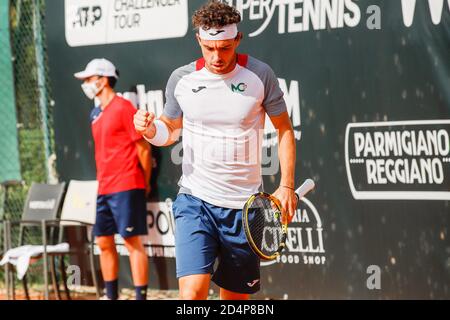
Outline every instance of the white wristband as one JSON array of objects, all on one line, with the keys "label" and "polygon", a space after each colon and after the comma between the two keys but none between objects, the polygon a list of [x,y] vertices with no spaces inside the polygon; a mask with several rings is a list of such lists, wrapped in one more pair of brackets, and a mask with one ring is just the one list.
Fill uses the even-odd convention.
[{"label": "white wristband", "polygon": [[169,138],[169,131],[167,126],[163,121],[159,120],[156,120],[152,123],[154,123],[156,131],[155,135],[153,138],[149,139],[144,135],[144,139],[148,141],[150,143],[155,146],[162,146],[164,145],[168,142]]}]

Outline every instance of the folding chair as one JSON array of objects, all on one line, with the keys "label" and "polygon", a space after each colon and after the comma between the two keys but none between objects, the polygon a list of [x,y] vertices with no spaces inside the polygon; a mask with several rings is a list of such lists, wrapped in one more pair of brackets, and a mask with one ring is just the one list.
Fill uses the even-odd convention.
[{"label": "folding chair", "polygon": [[[60,265],[60,270],[67,298],[70,299],[70,294],[68,289],[63,256],[66,255],[83,254],[87,253],[89,257],[92,279],[94,285],[96,289],[96,297],[100,298],[100,291],[97,278],[94,256],[94,237],[92,232],[92,228],[95,222],[96,214],[96,206],[98,185],[98,181],[83,181],[71,180],[68,187],[65,198],[61,214],[61,218],[54,221],[48,221],[50,224],[54,222],[59,223],[59,229],[58,244],[63,241],[65,228],[69,226],[82,226],[91,231],[86,233],[86,248],[72,248],[67,252],[61,254]],[[58,287],[57,294],[60,291]]]},{"label": "folding chair", "polygon": [[[18,245],[19,247],[25,244],[24,235],[27,228],[37,227],[41,227],[41,235],[42,245],[45,247],[48,238],[54,238],[54,229],[50,229],[44,228],[44,220],[55,220],[59,212],[65,188],[65,183],[58,184],[54,185],[37,183],[33,183],[29,191],[25,202],[21,220],[18,221],[4,220],[4,239],[5,251],[12,246],[11,235],[11,226],[15,225],[19,225],[19,230]],[[8,296],[9,298],[10,284],[12,287],[12,296],[15,300],[15,288],[14,277],[10,276],[10,272],[14,273],[14,268],[10,268],[9,264],[5,266],[6,272],[5,278],[11,280],[6,283]],[[46,262],[47,256],[43,255],[35,258],[44,258],[44,264],[43,273],[46,284],[48,284],[48,271]],[[29,295],[26,274],[22,280],[26,298],[29,299]],[[48,289],[47,285],[45,289],[48,297]]]},{"label": "folding chair", "polygon": [[[89,254],[92,279],[96,290],[96,296],[100,298],[100,292],[97,279],[94,259],[93,254],[93,236],[87,233],[85,242],[86,246],[78,247],[72,247],[65,251],[53,252],[48,252],[47,249],[49,242],[55,242],[54,229],[59,228],[57,243],[60,245],[63,239],[65,227],[70,226],[92,227],[95,222],[97,193],[98,185],[98,181],[83,181],[71,180],[66,193],[60,219],[55,218],[49,219],[41,219],[39,222],[42,229],[42,241],[43,251],[42,255],[44,266],[44,298],[49,299],[48,284],[48,261],[50,258],[50,268],[54,290],[57,300],[61,299],[58,280],[56,276],[56,270],[55,263],[56,257],[60,257],[60,271],[67,299],[71,299],[69,289],[67,283],[67,279],[64,262],[65,255],[82,254]],[[26,297],[29,299],[27,284],[25,279],[24,284]],[[48,237],[48,229],[53,230],[49,239]]]}]

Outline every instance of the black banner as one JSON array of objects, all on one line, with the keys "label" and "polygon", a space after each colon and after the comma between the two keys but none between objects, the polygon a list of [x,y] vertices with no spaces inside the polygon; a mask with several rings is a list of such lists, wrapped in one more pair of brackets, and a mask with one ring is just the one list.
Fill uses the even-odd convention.
[{"label": "black banner", "polygon": [[[257,296],[281,299],[336,298],[450,298],[450,205],[450,150],[449,143],[450,101],[450,4],[446,1],[317,0],[230,1],[243,13],[240,29],[245,34],[239,50],[270,64],[279,79],[294,128],[297,144],[296,178],[299,184],[308,177],[316,181],[316,189],[301,202],[294,221],[289,227],[288,247],[278,261],[262,264],[262,289]],[[46,30],[53,95],[55,102],[55,131],[58,171],[63,179],[95,179],[95,170],[89,116],[93,104],[85,98],[73,73],[83,69],[92,58],[104,57],[112,61],[122,73],[116,89],[139,107],[161,113],[164,102],[163,92],[170,73],[175,69],[200,57],[201,53],[189,22],[191,14],[201,5],[201,1],[173,0],[161,1],[47,0]],[[156,148],[155,185],[151,206],[158,206],[162,212],[171,212],[166,200],[173,201],[178,191],[177,182],[181,174],[181,143],[166,148]],[[267,192],[273,192],[279,183],[279,168],[276,137],[267,122],[263,158],[264,185]],[[174,284],[174,258],[166,257],[168,273],[159,273],[172,279],[166,283]],[[158,235],[159,245],[170,247],[172,233]],[[162,219],[160,230],[172,230]],[[158,286],[162,281],[151,280],[151,286]],[[149,222],[159,213],[153,209]]]}]

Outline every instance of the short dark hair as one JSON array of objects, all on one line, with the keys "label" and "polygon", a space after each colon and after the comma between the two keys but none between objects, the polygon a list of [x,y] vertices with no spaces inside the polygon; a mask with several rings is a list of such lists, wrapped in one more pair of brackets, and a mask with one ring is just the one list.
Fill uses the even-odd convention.
[{"label": "short dark hair", "polygon": [[[113,76],[109,76],[111,77],[107,77],[108,83],[108,85],[112,88],[114,88],[117,82],[117,78]],[[116,69],[116,74],[118,78],[120,74],[119,75],[119,70]]]},{"label": "short dark hair", "polygon": [[217,28],[225,26],[230,24],[239,23],[241,20],[241,16],[238,10],[231,6],[218,0],[210,0],[205,4],[195,11],[192,17],[192,23],[195,29],[197,30],[201,27],[206,30],[213,28]]}]

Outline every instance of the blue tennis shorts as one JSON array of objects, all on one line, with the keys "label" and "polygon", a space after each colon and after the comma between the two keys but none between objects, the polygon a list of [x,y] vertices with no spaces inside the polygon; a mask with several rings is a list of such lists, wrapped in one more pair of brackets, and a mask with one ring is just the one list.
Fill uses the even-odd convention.
[{"label": "blue tennis shorts", "polygon": [[97,196],[97,209],[96,220],[93,231],[95,236],[108,236],[118,233],[124,238],[139,235],[145,235],[148,233],[147,224],[147,215],[145,193],[145,189],[134,189],[126,191]]},{"label": "blue tennis shorts", "polygon": [[[230,291],[238,293],[251,294],[257,292],[260,288],[260,259],[252,250],[247,242],[242,225],[242,210],[217,207],[194,196],[186,194],[179,194],[173,205],[173,211],[176,225],[175,233],[176,266],[177,278],[197,274],[212,274],[212,280],[220,287]],[[216,258],[218,258],[217,268],[213,271]]]}]

